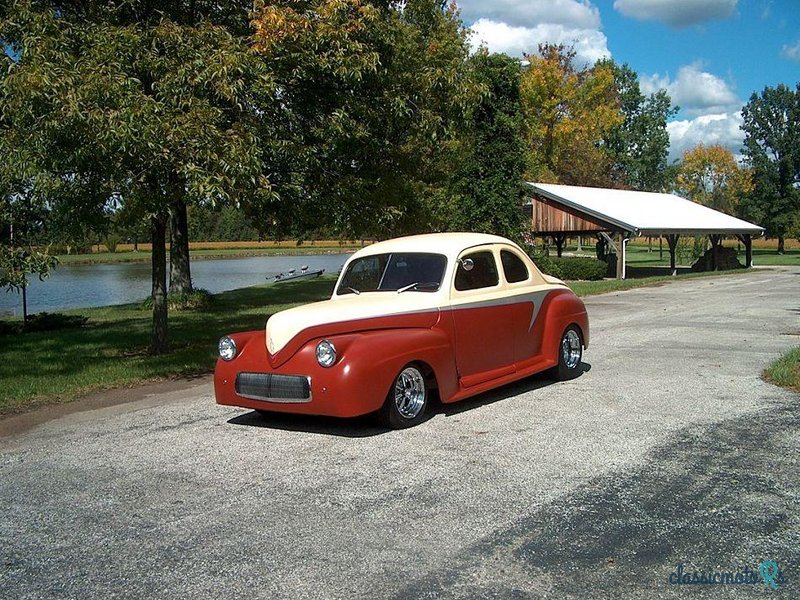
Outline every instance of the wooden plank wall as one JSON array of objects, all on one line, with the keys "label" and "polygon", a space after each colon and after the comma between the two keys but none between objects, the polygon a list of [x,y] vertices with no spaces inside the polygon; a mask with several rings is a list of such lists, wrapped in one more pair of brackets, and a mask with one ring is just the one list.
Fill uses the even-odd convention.
[{"label": "wooden plank wall", "polygon": [[604,225],[600,222],[586,215],[580,215],[575,211],[567,207],[558,206],[553,202],[543,197],[533,196],[531,205],[532,231],[537,234],[556,233],[556,232],[575,233],[607,231],[612,230],[608,224]]}]

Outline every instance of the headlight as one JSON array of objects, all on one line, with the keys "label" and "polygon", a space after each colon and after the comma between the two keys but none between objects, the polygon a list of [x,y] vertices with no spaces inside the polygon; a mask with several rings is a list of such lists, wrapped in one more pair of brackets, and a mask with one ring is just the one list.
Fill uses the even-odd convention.
[{"label": "headlight", "polygon": [[226,361],[232,360],[237,355],[237,350],[235,342],[229,336],[223,336],[219,341],[219,354],[222,359]]},{"label": "headlight", "polygon": [[324,340],[319,342],[316,348],[316,356],[320,365],[324,367],[329,367],[333,365],[336,360],[336,350],[334,345],[329,340]]}]

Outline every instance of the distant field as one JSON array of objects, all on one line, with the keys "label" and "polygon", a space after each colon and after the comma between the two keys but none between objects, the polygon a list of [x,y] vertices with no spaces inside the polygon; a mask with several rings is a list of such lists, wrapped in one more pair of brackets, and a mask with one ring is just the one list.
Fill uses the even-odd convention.
[{"label": "distant field", "polygon": [[[362,241],[317,240],[304,242],[299,244],[295,241],[267,242],[190,242],[190,254],[193,259],[274,255],[293,255],[324,254],[350,252],[362,247]],[[108,252],[104,245],[94,245],[90,254],[59,255],[59,259],[62,264],[79,264],[133,262],[149,262],[151,258],[151,244],[139,244],[136,252],[132,244],[119,244],[114,253]],[[364,245],[371,243],[367,240]]]}]

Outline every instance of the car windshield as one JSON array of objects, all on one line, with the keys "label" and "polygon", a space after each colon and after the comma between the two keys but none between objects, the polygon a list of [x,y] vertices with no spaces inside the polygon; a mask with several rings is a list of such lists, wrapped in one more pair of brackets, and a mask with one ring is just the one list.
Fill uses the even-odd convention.
[{"label": "car windshield", "polygon": [[441,284],[446,264],[446,257],[438,254],[422,253],[389,253],[362,257],[351,262],[342,278],[337,291],[338,295],[377,291],[395,291],[400,292],[411,291],[432,292],[438,290]]}]

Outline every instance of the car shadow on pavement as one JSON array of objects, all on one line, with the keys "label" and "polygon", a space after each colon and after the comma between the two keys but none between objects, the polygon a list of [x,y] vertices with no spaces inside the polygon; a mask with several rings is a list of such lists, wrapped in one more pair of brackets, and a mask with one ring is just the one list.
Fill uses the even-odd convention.
[{"label": "car shadow on pavement", "polygon": [[[227,420],[229,424],[269,429],[275,429],[356,438],[365,438],[390,432],[391,430],[379,424],[375,414],[346,419],[342,418],[307,415],[250,411]],[[497,402],[524,393],[547,387],[558,382],[549,377],[545,372],[500,387],[453,404],[442,404],[435,391],[432,395],[425,422],[439,414],[451,416]],[[591,369],[591,365],[584,362],[581,366],[581,375]]]},{"label": "car shadow on pavement", "polygon": [[368,415],[348,419],[332,417],[279,413],[266,413],[262,414],[256,411],[252,411],[227,420],[229,424],[288,431],[295,431],[344,437],[359,438],[370,437],[391,431],[379,425],[374,415]]},{"label": "car shadow on pavement", "polygon": [[[559,382],[551,377],[548,373],[543,372],[480,394],[452,404],[444,404],[437,402],[432,408],[431,412],[451,416],[478,408],[525,393],[548,387]],[[583,361],[580,366],[581,371],[579,377],[591,370],[591,365]]]}]

